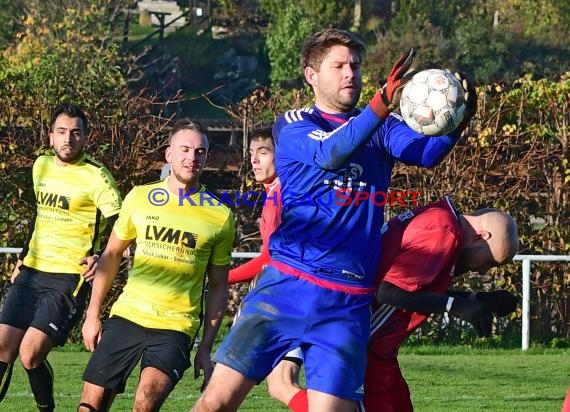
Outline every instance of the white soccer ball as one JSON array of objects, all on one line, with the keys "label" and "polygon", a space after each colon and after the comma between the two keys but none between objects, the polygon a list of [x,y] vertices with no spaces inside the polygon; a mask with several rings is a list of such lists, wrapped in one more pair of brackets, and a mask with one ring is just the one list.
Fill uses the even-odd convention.
[{"label": "white soccer ball", "polygon": [[447,71],[439,69],[428,69],[415,74],[403,89],[400,101],[400,112],[407,125],[417,132],[429,136],[437,136],[447,134],[456,129],[464,118],[465,110],[464,90],[461,84],[453,74]]}]

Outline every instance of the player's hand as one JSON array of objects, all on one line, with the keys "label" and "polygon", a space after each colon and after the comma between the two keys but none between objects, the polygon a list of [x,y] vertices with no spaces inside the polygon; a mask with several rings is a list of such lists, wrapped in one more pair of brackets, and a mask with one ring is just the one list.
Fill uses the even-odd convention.
[{"label": "player's hand", "polygon": [[451,308],[449,311],[450,314],[471,323],[476,330],[479,336],[483,336],[487,337],[491,335],[491,330],[493,318],[492,314],[488,306],[484,303],[476,300],[474,301],[457,297],[453,301]]},{"label": "player's hand", "polygon": [[462,72],[455,72],[454,75],[460,82],[464,90],[464,98],[466,106],[463,120],[459,126],[458,125],[458,130],[461,131],[465,130],[471,120],[477,111],[478,101],[476,89],[474,85],[470,82],[466,75]]},{"label": "player's hand", "polygon": [[518,299],[516,296],[504,290],[497,290],[499,291],[481,292],[476,292],[476,300],[483,302],[488,306],[491,312],[500,317],[505,316],[515,311],[517,307]]},{"label": "player's hand", "polygon": [[81,274],[86,282],[91,282],[95,274],[97,268],[97,264],[99,257],[96,253],[93,256],[85,257],[80,261],[80,265],[85,266],[85,268]]},{"label": "player's hand", "polygon": [[207,385],[211,377],[215,363],[216,362],[211,361],[210,354],[207,350],[203,349],[202,345],[199,345],[197,352],[194,359],[194,378],[197,379],[200,375],[200,370],[204,370],[204,379],[200,389],[202,393]]},{"label": "player's hand", "polygon": [[387,81],[382,90],[378,91],[370,102],[370,107],[380,118],[385,119],[391,111],[395,110],[399,105],[401,92],[406,83],[412,78],[415,73],[412,67],[415,60],[415,49],[410,49],[408,53],[400,57],[392,67],[388,75]]},{"label": "player's hand", "polygon": [[99,316],[91,316],[87,315],[85,319],[82,329],[83,341],[85,346],[90,352],[94,351],[98,343],[101,338],[102,330],[102,323]]},{"label": "player's hand", "polygon": [[17,276],[19,275],[20,271],[20,267],[22,264],[22,262],[19,258],[15,266],[10,278],[10,282],[13,284]]}]

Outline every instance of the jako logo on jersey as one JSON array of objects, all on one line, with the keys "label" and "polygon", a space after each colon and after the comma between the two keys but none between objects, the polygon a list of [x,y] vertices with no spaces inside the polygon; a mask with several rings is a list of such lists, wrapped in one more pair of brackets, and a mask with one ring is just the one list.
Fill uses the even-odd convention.
[{"label": "jako logo on jersey", "polygon": [[36,196],[37,200],[37,204],[54,207],[54,208],[58,208],[66,210],[69,210],[70,206],[69,205],[70,198],[60,195],[38,191]]},{"label": "jako logo on jersey", "polygon": [[148,225],[146,228],[145,239],[150,240],[159,241],[172,244],[180,244],[186,247],[195,249],[197,240],[197,234],[192,233],[184,231],[172,229],[172,228],[161,227],[153,225]]}]

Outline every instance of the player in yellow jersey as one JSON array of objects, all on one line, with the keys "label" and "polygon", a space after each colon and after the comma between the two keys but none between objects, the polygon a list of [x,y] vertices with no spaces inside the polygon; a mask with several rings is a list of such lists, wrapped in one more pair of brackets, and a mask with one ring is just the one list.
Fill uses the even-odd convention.
[{"label": "player in yellow jersey", "polygon": [[[190,351],[203,317],[204,328],[194,361],[195,379],[203,369],[207,383],[212,368],[210,354],[215,337],[226,309],[228,288],[227,277],[235,233],[233,214],[230,209],[213,198],[199,182],[208,153],[208,139],[200,124],[182,118],[174,126],[170,135],[170,145],[166,152],[166,159],[171,165],[171,173],[165,180],[136,187],[127,195],[107,246],[98,263],[83,329],[84,344],[93,354],[83,374],[84,386],[78,411],[107,411],[117,393],[123,393],[127,378],[140,361],[141,372],[132,410],[141,411],[157,411],[190,364]],[[136,242],[134,263],[123,292],[111,309],[110,318],[102,324],[100,317],[104,300],[117,272],[122,253],[132,242]],[[204,293],[207,276],[208,287],[207,299]]]},{"label": "player in yellow jersey", "polygon": [[52,411],[55,406],[53,394],[53,373],[47,359],[48,354],[55,345],[64,345],[71,330],[83,316],[88,288],[86,284],[94,275],[95,252],[99,247],[101,232],[116,218],[121,206],[121,196],[109,171],[83,152],[88,127],[88,121],[83,111],[75,105],[63,104],[54,109],[51,119],[49,136],[55,155],[42,155],[33,164],[33,187],[36,200],[36,211],[27,242],[20,256],[12,277],[12,284],[4,301],[0,319],[0,402],[6,393],[10,381],[13,363],[19,355],[22,363],[29,376],[30,385],[40,411]]}]

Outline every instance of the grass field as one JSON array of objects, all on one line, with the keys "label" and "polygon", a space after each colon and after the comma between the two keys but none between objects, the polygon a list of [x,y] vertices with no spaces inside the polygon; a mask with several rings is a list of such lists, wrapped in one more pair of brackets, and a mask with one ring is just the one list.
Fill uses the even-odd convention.
[{"label": "grass field", "polygon": [[[519,350],[474,350],[456,347],[422,347],[418,348],[404,348],[400,357],[401,368],[410,386],[416,412],[465,412],[469,411],[526,412],[559,412],[567,388],[570,384],[570,349],[548,350],[532,349],[524,354]],[[58,350],[51,353],[49,359],[56,374],[55,391],[58,411],[75,411],[81,390],[81,374],[90,354],[77,350]],[[10,390],[0,407],[1,411],[27,412],[35,410],[26,375],[19,363],[15,368]],[[172,412],[187,411],[196,400],[202,379],[195,381],[189,371],[170,396],[161,411]],[[240,411],[279,411],[288,410],[268,397],[266,386],[263,382],[248,396]],[[125,394],[117,396],[112,411],[131,411],[136,378],[135,371],[129,382]]]}]

